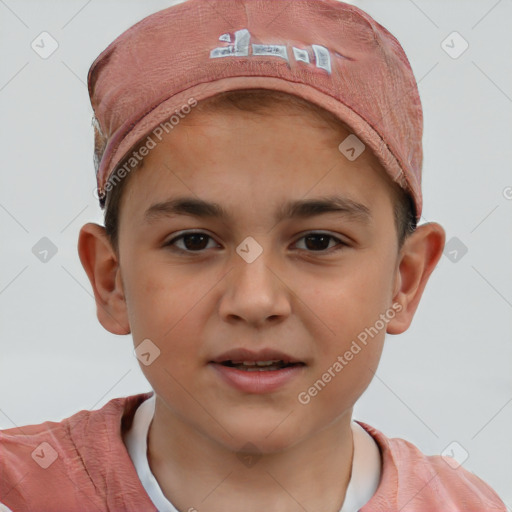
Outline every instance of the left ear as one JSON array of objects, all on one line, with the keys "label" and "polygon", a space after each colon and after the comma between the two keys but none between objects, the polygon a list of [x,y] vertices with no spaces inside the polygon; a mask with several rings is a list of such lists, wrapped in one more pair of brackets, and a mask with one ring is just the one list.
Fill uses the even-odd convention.
[{"label": "left ear", "polygon": [[406,239],[400,253],[393,294],[393,303],[398,303],[403,307],[387,325],[387,334],[400,334],[408,329],[415,313],[427,282],[442,255],[445,243],[445,231],[438,223],[430,222],[417,227],[415,232]]}]

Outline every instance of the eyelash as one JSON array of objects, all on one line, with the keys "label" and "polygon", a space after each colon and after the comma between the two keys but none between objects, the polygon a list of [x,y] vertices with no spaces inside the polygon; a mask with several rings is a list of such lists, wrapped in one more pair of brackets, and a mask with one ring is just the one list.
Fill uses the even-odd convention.
[{"label": "eyelash", "polygon": [[[340,243],[333,248],[316,251],[306,251],[311,253],[326,254],[330,254],[349,246],[349,245],[342,240],[330,234],[321,232],[311,231],[299,238],[295,243],[309,236],[323,236],[336,241]],[[190,254],[195,253],[203,253],[206,249],[195,251],[173,247],[176,242],[192,235],[204,235],[213,241],[213,237],[202,231],[187,231],[172,239],[164,245],[166,247],[170,247],[173,251],[186,253]]]}]

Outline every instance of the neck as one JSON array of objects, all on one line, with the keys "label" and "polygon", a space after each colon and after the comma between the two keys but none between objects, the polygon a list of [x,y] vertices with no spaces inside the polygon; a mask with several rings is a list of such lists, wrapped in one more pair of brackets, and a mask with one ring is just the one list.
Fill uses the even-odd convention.
[{"label": "neck", "polygon": [[268,509],[283,512],[314,510],[337,512],[341,509],[351,475],[354,448],[350,423],[351,410],[322,430],[290,447],[278,452],[261,454],[257,452],[238,453],[181,420],[157,397],[155,407],[155,414],[148,433],[148,458],[150,467],[164,494],[179,511],[224,512],[237,511],[254,512]]}]

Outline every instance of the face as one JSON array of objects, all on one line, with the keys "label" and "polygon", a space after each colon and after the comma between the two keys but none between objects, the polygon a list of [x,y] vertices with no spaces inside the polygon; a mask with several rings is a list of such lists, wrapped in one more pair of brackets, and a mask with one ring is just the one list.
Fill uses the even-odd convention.
[{"label": "face", "polygon": [[[310,114],[205,113],[194,110],[146,157],[143,168],[135,171],[124,193],[120,211],[119,241],[120,269],[129,324],[135,347],[149,338],[150,358],[155,360],[141,368],[157,395],[157,411],[231,450],[250,442],[266,453],[295,445],[337,421],[349,421],[353,405],[370,383],[381,355],[388,319],[392,318],[398,251],[393,212],[392,183],[368,149],[352,163],[337,148],[350,133],[332,128]],[[321,201],[339,199],[338,208],[306,206],[309,201]],[[192,202],[214,203],[225,215],[212,215],[216,210]],[[294,209],[286,206],[299,202]]]}]

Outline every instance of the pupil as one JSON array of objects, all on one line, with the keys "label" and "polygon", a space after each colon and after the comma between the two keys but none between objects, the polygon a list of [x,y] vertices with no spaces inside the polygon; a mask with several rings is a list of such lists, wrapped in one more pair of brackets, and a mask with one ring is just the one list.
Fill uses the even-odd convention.
[{"label": "pupil", "polygon": [[[327,241],[327,245],[323,244],[321,245],[325,246],[320,249],[326,249],[324,248],[328,247],[328,243],[330,236],[326,235],[310,235],[306,237],[306,245],[308,249],[312,249],[311,244],[308,243],[312,240],[316,240],[320,239],[324,242]],[[313,242],[313,250],[315,245]]]},{"label": "pupil", "polygon": [[[196,249],[202,249],[201,243],[199,241],[199,247],[196,243],[198,239],[203,239],[203,243],[208,237],[202,234],[189,234],[184,237],[184,241],[185,245],[189,250]],[[195,241],[191,244],[186,242],[191,239]]]}]

